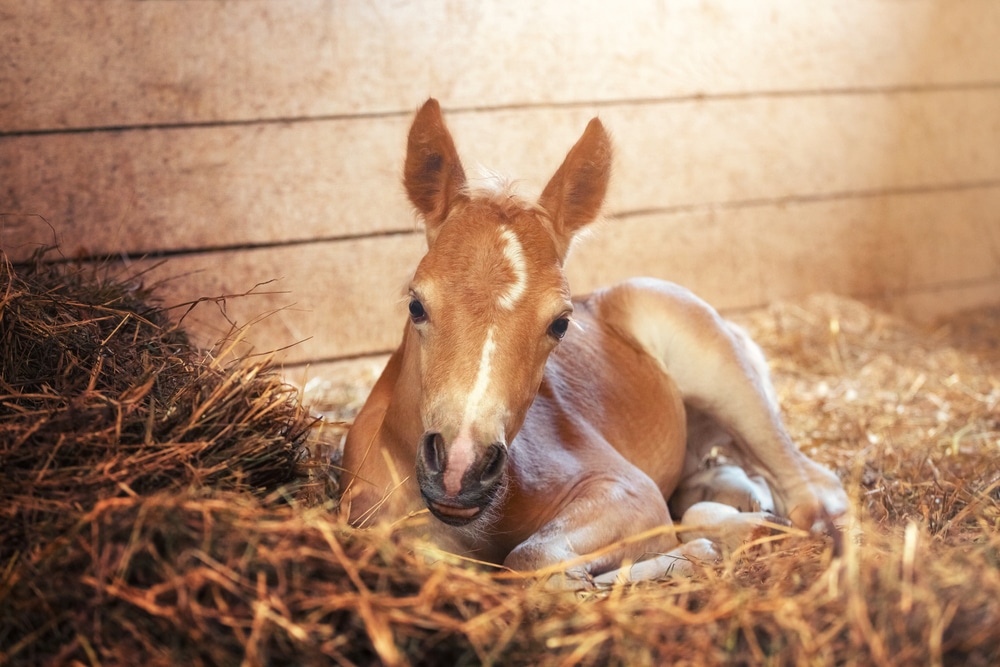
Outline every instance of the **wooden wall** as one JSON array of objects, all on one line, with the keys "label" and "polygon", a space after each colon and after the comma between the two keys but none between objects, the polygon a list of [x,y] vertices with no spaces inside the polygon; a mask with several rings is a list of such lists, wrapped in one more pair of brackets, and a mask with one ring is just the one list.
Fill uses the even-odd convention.
[{"label": "wooden wall", "polygon": [[[248,335],[258,351],[298,344],[283,353],[288,363],[342,359],[389,350],[398,340],[403,316],[402,290],[424,244],[398,180],[411,113],[430,95],[439,97],[467,166],[479,163],[524,180],[527,190],[539,190],[592,116],[599,114],[616,139],[617,164],[605,221],[594,238],[577,248],[568,268],[575,291],[642,272],[685,283],[723,309],[740,309],[821,290],[877,300],[904,314],[923,319],[1000,300],[1000,3],[990,0],[673,0],[623,2],[316,0],[0,0],[0,244],[12,259],[25,259],[38,244],[58,241],[65,256],[110,257],[146,269],[162,256],[149,279],[171,278],[162,294],[171,302],[255,290],[259,295],[225,301],[226,315],[242,324],[269,313]],[[202,304],[188,320],[207,337],[226,328],[216,306]]]}]

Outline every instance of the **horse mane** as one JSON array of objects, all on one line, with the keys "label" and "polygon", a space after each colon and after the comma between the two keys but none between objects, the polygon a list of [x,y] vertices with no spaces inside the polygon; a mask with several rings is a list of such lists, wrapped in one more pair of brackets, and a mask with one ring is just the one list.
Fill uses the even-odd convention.
[{"label": "horse mane", "polygon": [[466,184],[464,192],[470,199],[484,202],[497,209],[502,216],[509,218],[526,210],[543,214],[547,219],[548,213],[533,199],[529,199],[519,192],[520,181],[508,177],[495,171],[480,167],[478,176],[470,179]]}]

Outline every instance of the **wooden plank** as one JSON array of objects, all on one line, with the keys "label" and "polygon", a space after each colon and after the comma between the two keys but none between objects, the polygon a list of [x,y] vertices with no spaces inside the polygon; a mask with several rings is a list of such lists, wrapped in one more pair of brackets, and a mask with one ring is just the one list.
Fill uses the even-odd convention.
[{"label": "wooden plank", "polygon": [[944,285],[910,291],[883,299],[873,301],[877,306],[911,321],[923,324],[932,324],[964,311],[997,306],[1000,302],[1000,277],[975,282]]},{"label": "wooden plank", "polygon": [[616,151],[614,173],[606,208],[609,213],[680,208],[758,200],[851,194],[1000,179],[1000,153],[990,148],[1000,144],[1000,89],[986,90],[752,99],[701,100],[658,104],[624,104],[597,110],[589,109],[494,112],[488,117],[457,115],[448,119],[460,151],[503,173],[522,178],[540,189],[595,111],[611,132]]},{"label": "wooden plank", "polygon": [[969,284],[1000,277],[1000,186],[954,191],[744,207],[727,210],[704,210],[672,214],[651,214],[604,222],[594,233],[596,237],[580,243],[566,266],[573,292],[581,293],[640,274],[663,278],[687,285],[720,309],[739,309],[762,305],[775,299],[798,298],[818,291],[868,297],[888,297],[940,285]]},{"label": "wooden plank", "polygon": [[[872,298],[900,298],[932,290],[987,291],[1000,279],[1000,188],[983,188],[944,193],[883,197],[629,217],[607,222],[594,238],[581,242],[566,267],[575,293],[635,275],[652,275],[684,284],[721,309],[741,309],[821,291]],[[404,287],[423,251],[422,234],[406,235],[222,253],[210,253],[174,258],[153,272],[152,277],[179,276],[163,294],[165,303],[178,303],[206,296],[243,293],[264,280],[280,279],[259,289],[278,293],[226,301],[228,316],[243,325],[264,313],[274,313],[251,328],[248,340],[258,352],[302,342],[279,356],[287,364],[390,351],[398,342],[405,315]],[[203,342],[217,339],[229,326],[212,304],[202,304],[187,320]]]},{"label": "wooden plank", "polygon": [[[13,257],[25,257],[36,243],[51,243],[54,229],[66,253],[107,254],[253,245],[414,230],[415,221],[398,180],[409,118],[363,118],[288,124],[0,137],[0,213],[4,213],[1,242]],[[1000,89],[990,90],[740,99],[615,106],[599,110],[613,134],[618,155],[606,212],[663,211],[755,201],[851,196],[888,190],[944,187],[1000,180],[1000,110]],[[540,191],[596,109],[574,108],[509,110],[449,116],[449,122],[469,168],[478,162],[524,180],[525,191]]]},{"label": "wooden plank", "polygon": [[6,215],[3,241],[13,256],[23,256],[35,243],[52,243],[53,227],[66,254],[143,253],[160,250],[237,246],[415,229],[416,222],[399,183],[408,120],[363,120],[215,128],[188,128],[48,136],[0,137],[0,173],[6,185],[0,192],[0,211]]},{"label": "wooden plank", "polygon": [[479,108],[787,91],[965,85],[1000,81],[1000,63],[994,46],[1000,30],[1000,5],[989,0],[834,1],[798,3],[781,0],[674,0],[669,3],[641,0],[623,5],[600,1],[511,3],[507,0],[460,3],[438,0],[424,2],[308,0],[246,0],[111,2],[107,0],[0,0],[0,39],[5,46],[0,81],[0,132],[406,112],[431,93],[451,107]]},{"label": "wooden plank", "polygon": [[181,256],[159,264],[148,260],[135,264],[135,271],[143,271],[146,284],[161,283],[157,291],[163,304],[174,307],[206,297],[229,296],[224,301],[199,303],[189,314],[186,305],[172,309],[179,316],[185,313],[183,324],[201,345],[211,346],[221,339],[232,339],[232,324],[241,327],[253,322],[236,351],[240,354],[267,352],[288,347],[278,358],[290,362],[365,354],[391,348],[401,334],[406,302],[404,297],[406,285],[425,249],[422,233],[329,243]]}]

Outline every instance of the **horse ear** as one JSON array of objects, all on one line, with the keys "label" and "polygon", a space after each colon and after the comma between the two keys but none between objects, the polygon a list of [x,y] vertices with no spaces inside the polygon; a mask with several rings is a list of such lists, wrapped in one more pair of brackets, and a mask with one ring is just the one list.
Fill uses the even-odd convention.
[{"label": "horse ear", "polygon": [[612,150],[610,138],[599,119],[593,118],[581,137],[569,152],[564,161],[540,195],[539,205],[551,216],[558,248],[564,260],[573,238],[578,231],[596,218],[605,197],[610,177]]},{"label": "horse ear", "polygon": [[428,246],[432,243],[441,224],[446,218],[450,209],[461,194],[467,180],[450,134],[444,123],[439,104],[436,99],[430,98],[419,110],[410,129],[404,171],[404,183],[409,199],[423,217],[426,227]]}]

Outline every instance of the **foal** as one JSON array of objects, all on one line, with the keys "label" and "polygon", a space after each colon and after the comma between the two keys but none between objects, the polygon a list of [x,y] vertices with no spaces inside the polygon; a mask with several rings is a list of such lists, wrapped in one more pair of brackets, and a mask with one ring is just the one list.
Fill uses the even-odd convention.
[{"label": "foal", "polygon": [[[524,571],[575,559],[570,576],[606,581],[657,576],[687,564],[687,557],[712,558],[716,546],[693,533],[657,530],[681,516],[684,524],[701,525],[723,543],[738,543],[775,514],[806,530],[825,525],[846,511],[846,497],[838,478],[797,451],[783,425],[762,353],[746,335],[685,289],[659,280],[637,279],[572,299],[562,268],[574,236],[597,216],[608,186],[612,145],[599,119],[592,120],[534,205],[503,191],[474,192],[470,187],[437,102],[431,98],[417,113],[409,134],[404,179],[407,194],[425,222],[428,248],[409,285],[408,317],[402,339],[347,436],[344,453],[344,505],[356,525],[398,520],[428,509],[433,516],[417,527],[442,549]],[[643,561],[618,571],[623,562]]]}]

